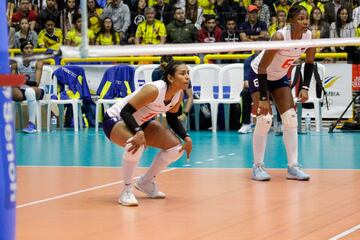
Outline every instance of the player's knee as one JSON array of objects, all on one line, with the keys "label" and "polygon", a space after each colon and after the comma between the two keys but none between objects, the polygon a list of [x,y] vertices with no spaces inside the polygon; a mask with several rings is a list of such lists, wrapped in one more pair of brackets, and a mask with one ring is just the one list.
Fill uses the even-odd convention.
[{"label": "player's knee", "polygon": [[161,150],[160,154],[162,159],[166,162],[170,164],[170,163],[174,162],[180,158],[182,155],[183,153],[184,152],[179,150],[183,147],[181,146],[183,145],[179,144],[171,148],[165,150]]},{"label": "player's knee", "polygon": [[284,128],[285,129],[297,128],[298,124],[297,119],[297,115],[294,109],[295,108],[291,108],[285,112],[282,115],[281,113],[281,117]]},{"label": "player's knee", "polygon": [[36,94],[34,89],[32,88],[26,88],[25,91],[24,95],[25,95],[27,101],[35,101],[36,99]]},{"label": "player's knee", "polygon": [[131,148],[132,144],[128,143],[125,146],[123,157],[124,162],[125,161],[134,162],[138,162],[140,159],[144,150],[144,145],[141,145],[135,153],[134,153],[131,151],[128,150]]},{"label": "player's knee", "polygon": [[268,115],[261,115],[257,116],[256,121],[256,125],[254,134],[261,135],[266,135],[271,127],[272,123],[272,115],[270,114],[266,114]]}]

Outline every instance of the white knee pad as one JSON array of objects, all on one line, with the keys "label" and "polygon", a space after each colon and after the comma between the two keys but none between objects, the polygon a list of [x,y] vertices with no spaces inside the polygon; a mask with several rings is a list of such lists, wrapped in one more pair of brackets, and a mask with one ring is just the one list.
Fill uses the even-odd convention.
[{"label": "white knee pad", "polygon": [[174,147],[170,148],[171,149],[161,150],[161,152],[159,154],[163,160],[169,164],[176,161],[177,160],[182,156],[183,153],[184,152],[179,150],[183,147],[181,146],[183,145],[179,144]]},{"label": "white knee pad", "polygon": [[35,101],[36,99],[36,94],[34,89],[32,88],[26,88],[25,91],[24,95],[25,95],[27,101]]},{"label": "white knee pad", "polygon": [[125,146],[123,157],[124,162],[125,161],[134,162],[138,162],[140,159],[144,150],[144,145],[141,145],[135,153],[129,152],[129,148],[133,145],[129,143],[128,142]]},{"label": "white knee pad", "polygon": [[260,135],[266,135],[270,128],[271,128],[272,122],[272,115],[270,114],[266,114],[268,115],[261,115],[257,116],[256,120],[255,133],[255,134]]},{"label": "white knee pad", "polygon": [[294,109],[295,108],[291,108],[285,112],[282,115],[281,113],[281,117],[284,128],[285,129],[297,128],[298,124],[297,119],[297,115]]}]

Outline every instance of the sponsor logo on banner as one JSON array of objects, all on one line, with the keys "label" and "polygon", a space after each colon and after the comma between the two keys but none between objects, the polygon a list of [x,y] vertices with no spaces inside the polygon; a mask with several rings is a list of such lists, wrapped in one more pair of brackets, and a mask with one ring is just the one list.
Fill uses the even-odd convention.
[{"label": "sponsor logo on banner", "polygon": [[355,91],[360,91],[360,64],[353,64],[352,67],[352,90]]},{"label": "sponsor logo on banner", "polygon": [[11,88],[2,87],[0,93],[0,144],[0,153],[3,166],[1,170],[3,171],[2,175],[4,176],[4,184],[3,184],[5,192],[5,207],[9,209],[15,208],[16,200],[16,173],[15,156],[15,152],[14,139],[15,135],[13,127],[13,121],[12,104],[10,99],[11,95]]}]

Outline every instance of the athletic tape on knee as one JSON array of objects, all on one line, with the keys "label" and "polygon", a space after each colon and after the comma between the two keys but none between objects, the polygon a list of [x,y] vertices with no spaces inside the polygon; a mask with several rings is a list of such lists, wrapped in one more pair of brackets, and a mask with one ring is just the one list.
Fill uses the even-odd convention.
[{"label": "athletic tape on knee", "polygon": [[297,115],[293,107],[282,114],[281,115],[282,122],[284,127],[284,129],[297,128],[298,124],[297,119]]},{"label": "athletic tape on knee", "polygon": [[35,101],[36,99],[36,94],[34,89],[32,88],[26,88],[25,91],[24,95],[25,95],[27,101]]},{"label": "athletic tape on knee", "polygon": [[123,160],[126,161],[134,162],[138,162],[141,157],[144,150],[144,145],[141,145],[135,153],[129,152],[129,148],[133,145],[131,143],[127,143],[125,146],[123,157]]},{"label": "athletic tape on knee", "polygon": [[272,115],[270,114],[266,114],[268,115],[260,115],[256,117],[256,123],[255,130],[254,134],[261,135],[266,135],[270,128],[271,128],[272,122]]},{"label": "athletic tape on knee", "polygon": [[182,155],[183,153],[184,152],[179,150],[183,147],[182,146],[181,144],[176,145],[176,146],[166,150],[161,150],[161,152],[159,153],[162,159],[166,162],[170,164],[170,163],[174,162],[180,158]]}]

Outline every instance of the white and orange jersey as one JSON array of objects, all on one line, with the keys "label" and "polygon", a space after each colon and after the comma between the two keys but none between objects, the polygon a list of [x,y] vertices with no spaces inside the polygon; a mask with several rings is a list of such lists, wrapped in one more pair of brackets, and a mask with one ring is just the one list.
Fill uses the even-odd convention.
[{"label": "white and orange jersey", "polygon": [[[182,90],[176,93],[168,104],[164,103],[167,86],[166,82],[162,80],[161,80],[145,84],[148,85],[154,85],[158,90],[158,95],[154,101],[144,106],[133,113],[133,117],[134,117],[138,125],[141,125],[154,117],[159,114],[167,112],[177,104],[180,98]],[[122,109],[129,101],[129,100],[141,90],[141,87],[134,92],[126,97],[122,99],[106,111],[110,118],[116,117],[121,120],[120,113]]]},{"label": "white and orange jersey", "polygon": [[[288,71],[290,67],[296,60],[300,58],[301,54],[305,52],[308,48],[302,48],[300,45],[299,48],[287,49],[281,49],[277,52],[269,66],[267,68],[267,76],[268,80],[272,80],[273,81],[278,80],[287,75]],[[283,28],[277,31],[277,32],[281,33],[285,41],[291,40],[291,25],[288,25]],[[264,54],[265,50],[264,50],[252,61],[251,66],[254,72],[258,74],[258,67],[262,58]],[[311,31],[307,29],[307,32],[303,34],[301,39],[311,39]]]}]

